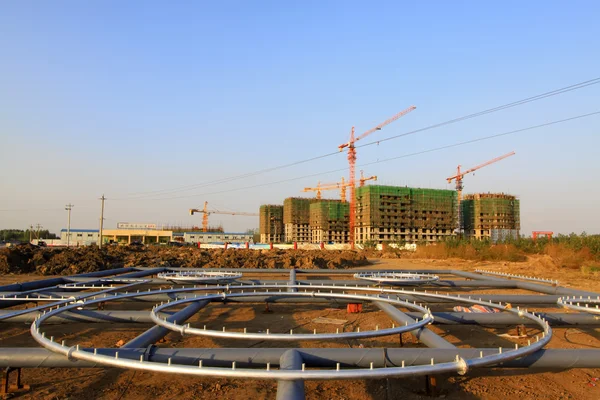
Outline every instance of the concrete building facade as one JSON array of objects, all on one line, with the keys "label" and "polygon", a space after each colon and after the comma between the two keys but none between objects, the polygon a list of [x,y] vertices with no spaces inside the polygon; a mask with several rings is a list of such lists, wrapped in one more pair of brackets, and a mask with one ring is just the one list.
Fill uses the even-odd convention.
[{"label": "concrete building facade", "polygon": [[494,241],[505,240],[509,237],[514,238],[518,237],[520,228],[520,202],[515,196],[502,193],[478,193],[466,195],[461,204],[464,232],[466,237],[481,239],[490,239]]},{"label": "concrete building facade", "polygon": [[289,243],[293,242],[302,243],[311,243],[310,212],[310,204],[317,199],[292,197],[284,199],[283,212],[283,218],[285,237],[285,241]]},{"label": "concrete building facade", "polygon": [[348,243],[349,239],[349,203],[338,200],[326,200],[325,199],[315,201],[310,204],[310,217],[311,243]]},{"label": "concrete building facade", "polygon": [[278,243],[282,242],[284,237],[283,214],[283,205],[261,205],[259,212],[259,221],[260,239],[262,243]]},{"label": "concrete building facade", "polygon": [[428,189],[375,185],[361,187],[356,189],[357,203],[355,233],[356,243],[362,243],[371,242],[376,244],[389,243],[397,243],[436,242],[454,234],[457,218],[457,195],[455,191],[449,190]]}]

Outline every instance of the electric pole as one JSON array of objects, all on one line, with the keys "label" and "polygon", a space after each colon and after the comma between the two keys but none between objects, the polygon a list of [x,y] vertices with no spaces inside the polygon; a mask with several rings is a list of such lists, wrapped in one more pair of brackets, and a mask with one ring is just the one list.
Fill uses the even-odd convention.
[{"label": "electric pole", "polygon": [[68,212],[68,218],[67,237],[67,247],[71,246],[70,245],[70,231],[71,213],[72,207],[74,207],[75,206],[69,203],[65,206],[65,210],[69,211]]},{"label": "electric pole", "polygon": [[30,225],[29,234],[29,239],[30,239],[29,241],[31,244],[32,240],[32,235],[33,229],[33,225]]},{"label": "electric pole", "polygon": [[104,195],[104,193],[100,199],[101,201],[101,212],[100,221],[99,238],[98,247],[101,248],[102,248],[103,227],[104,216],[103,218],[104,211],[104,203],[106,199]]},{"label": "electric pole", "polygon": [[43,226],[38,223],[37,225],[36,223],[37,233],[36,231],[36,236],[39,242],[40,236],[40,231],[42,227],[43,229]]}]

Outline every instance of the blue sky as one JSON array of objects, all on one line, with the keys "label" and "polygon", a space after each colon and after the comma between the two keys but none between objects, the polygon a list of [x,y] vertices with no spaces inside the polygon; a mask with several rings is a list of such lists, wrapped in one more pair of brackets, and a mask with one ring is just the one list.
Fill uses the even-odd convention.
[{"label": "blue sky", "polygon": [[[106,227],[113,227],[119,221],[182,224],[200,223],[201,216],[189,216],[186,209],[201,206],[206,199],[213,208],[255,212],[261,203],[281,203],[285,197],[303,195],[302,187],[339,180],[345,171],[247,189],[240,189],[347,167],[344,153],[297,166],[193,190],[153,192],[217,180],[333,152],[346,140],[353,125],[359,134],[413,104],[417,109],[364,141],[381,139],[600,76],[599,23],[600,3],[593,1],[417,2],[250,2],[65,1],[49,2],[18,1],[0,5],[0,213],[0,228],[22,228],[37,222],[54,231],[66,226],[65,204],[73,202],[72,228],[97,228],[101,194],[106,194]],[[514,150],[518,154],[465,178],[465,192],[507,192],[520,196],[523,233],[539,230],[600,232],[600,187],[597,183],[600,115],[465,146],[367,166],[364,173],[379,175],[379,183],[452,189],[445,180],[459,164],[468,167]],[[358,165],[600,110],[600,84],[576,91],[358,150]],[[258,226],[257,218],[212,215],[210,220],[234,231]]]}]

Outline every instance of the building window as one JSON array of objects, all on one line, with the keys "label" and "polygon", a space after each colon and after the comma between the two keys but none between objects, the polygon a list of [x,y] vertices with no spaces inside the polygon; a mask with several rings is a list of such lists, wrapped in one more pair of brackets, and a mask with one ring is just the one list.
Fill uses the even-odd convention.
[{"label": "building window", "polygon": [[196,237],[193,235],[191,235],[190,238],[193,239]]},{"label": "building window", "polygon": [[78,232],[77,237],[82,237],[82,235],[83,234],[79,233]]},{"label": "building window", "polygon": [[89,233],[86,235],[89,237],[93,237],[93,234]]}]

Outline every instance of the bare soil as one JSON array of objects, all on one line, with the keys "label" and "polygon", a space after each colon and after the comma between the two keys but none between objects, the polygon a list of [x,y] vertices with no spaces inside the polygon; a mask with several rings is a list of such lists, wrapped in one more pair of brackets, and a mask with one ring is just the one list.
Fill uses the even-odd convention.
[{"label": "bare soil", "polygon": [[0,249],[0,274],[19,274],[36,273],[42,275],[70,275],[122,267],[173,267],[196,268],[245,268],[278,269],[301,268],[305,269],[324,268],[331,269],[352,267],[368,264],[366,256],[360,252],[346,251],[279,250],[212,249],[199,249],[194,247],[136,246],[106,246],[101,249],[93,246],[74,248],[41,248],[30,245],[22,245],[15,247]]},{"label": "bare soil", "polygon": [[[23,369],[23,382],[32,386],[29,392],[13,395],[19,399],[145,399],[149,398],[176,399],[275,399],[277,387],[275,382],[246,380],[206,379],[112,369]],[[600,369],[581,369],[540,373],[524,370],[483,369],[471,371],[465,376],[437,376],[438,393],[435,398],[456,399],[505,399],[509,397],[523,399],[600,399],[600,383],[593,380],[600,377]],[[266,330],[286,332],[293,328],[295,332],[335,331],[336,325],[318,324],[312,321],[318,317],[347,320],[344,329],[353,330],[360,326],[362,330],[391,325],[391,320],[374,306],[365,306],[360,314],[347,314],[345,308],[326,305],[303,305],[271,304],[271,313],[264,313],[264,305],[231,304],[223,305],[214,304],[204,309],[189,321],[194,325],[206,324],[216,329],[225,326],[231,329]],[[600,292],[600,282],[595,276],[547,264],[542,257],[533,257],[522,263],[499,263],[456,260],[435,260],[372,259],[370,268],[419,269],[459,269],[471,271],[478,268],[557,279],[562,285]],[[431,399],[426,395],[424,378],[406,379],[306,382],[306,391],[308,399]],[[73,324],[49,326],[48,334],[86,346],[113,347],[121,340],[128,341],[152,326],[145,324]],[[358,347],[400,347],[397,336],[357,341],[276,343],[250,341],[246,342],[185,336],[171,333],[159,347]],[[497,329],[474,326],[432,326],[431,329],[459,347],[485,347],[510,346],[516,342],[522,343],[527,339],[513,339],[496,336],[503,333],[515,333],[515,327]],[[549,348],[600,348],[600,329],[586,328],[556,328]],[[0,347],[37,346],[29,334],[29,326],[4,323],[0,325]],[[39,274],[0,276],[0,283],[39,279]],[[423,347],[405,334],[405,347]],[[107,304],[107,309],[132,308],[130,303],[126,305],[118,304]],[[506,293],[506,290],[487,290],[486,293]],[[447,306],[432,307],[433,312],[444,310]],[[149,309],[150,304],[139,305],[140,309]],[[529,328],[528,334],[534,335],[537,331]]]}]

